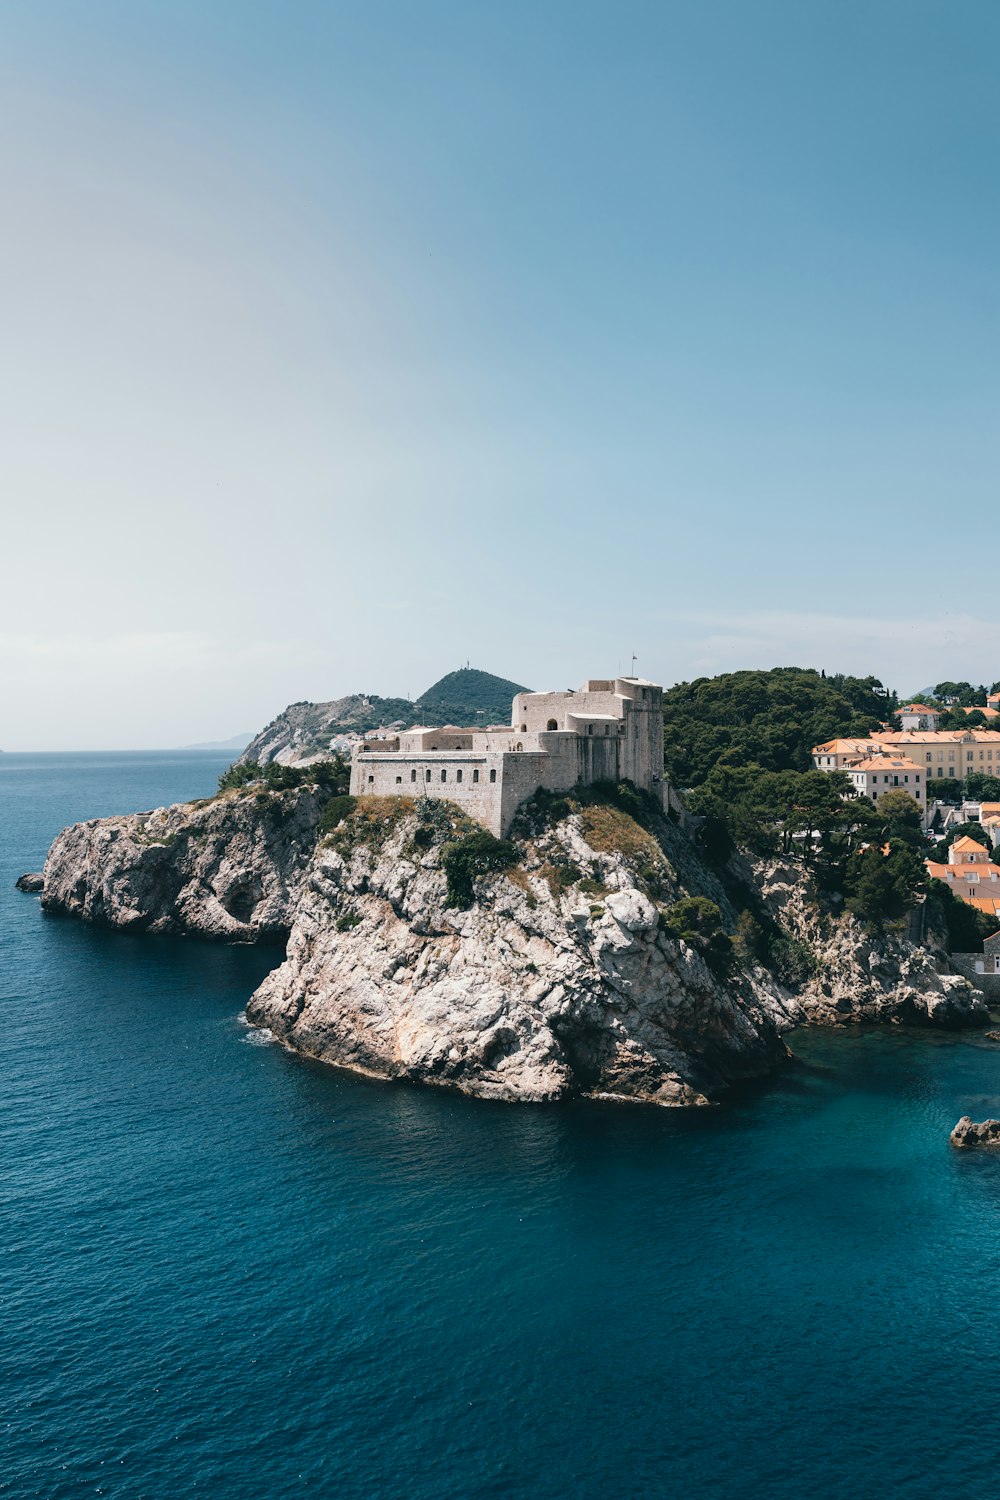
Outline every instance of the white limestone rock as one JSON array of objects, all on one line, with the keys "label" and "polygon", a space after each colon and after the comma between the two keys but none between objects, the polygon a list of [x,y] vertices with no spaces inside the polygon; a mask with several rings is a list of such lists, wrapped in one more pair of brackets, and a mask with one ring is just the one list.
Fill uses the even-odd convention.
[{"label": "white limestone rock", "polygon": [[[777,994],[747,977],[722,985],[696,953],[662,933],[657,908],[621,867],[622,890],[605,897],[596,912],[553,894],[543,879],[533,879],[526,891],[503,874],[479,880],[476,904],[466,912],[447,909],[445,881],[434,856],[415,859],[406,852],[415,823],[402,824],[373,861],[368,851],[320,848],[303,888],[284,963],[265,980],[247,1006],[247,1017],[299,1052],[372,1075],[414,1079],[493,1099],[541,1101],[577,1094],[669,1104],[708,1104],[733,1080],[765,1073],[788,1054],[778,1033],[790,1022]],[[545,837],[588,858],[599,858],[570,825]]]},{"label": "white limestone rock", "polygon": [[300,879],[315,847],[317,822],[328,795],[318,789],[300,788],[278,793],[251,791],[226,793],[214,800],[76,824],[64,830],[55,840],[45,863],[42,905],[47,911],[66,913],[101,925],[160,933],[182,933],[230,942],[280,942],[287,938]]}]

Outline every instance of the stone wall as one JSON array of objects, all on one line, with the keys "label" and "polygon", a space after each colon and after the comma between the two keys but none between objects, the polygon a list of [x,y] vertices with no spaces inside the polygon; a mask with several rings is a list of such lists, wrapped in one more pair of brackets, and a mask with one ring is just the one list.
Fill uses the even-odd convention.
[{"label": "stone wall", "polygon": [[948,962],[952,969],[966,978],[981,991],[990,1003],[1000,1003],[1000,974],[979,972],[984,964],[984,955],[972,953],[952,953],[949,957]]}]

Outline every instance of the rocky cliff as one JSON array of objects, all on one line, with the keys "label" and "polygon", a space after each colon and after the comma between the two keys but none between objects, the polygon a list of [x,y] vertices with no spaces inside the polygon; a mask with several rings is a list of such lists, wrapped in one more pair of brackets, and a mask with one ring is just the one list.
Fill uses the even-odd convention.
[{"label": "rocky cliff", "polygon": [[215,799],[73,825],[59,834],[48,855],[43,876],[42,906],[48,911],[66,913],[101,925],[160,933],[179,933],[232,942],[279,942],[288,937],[303,872],[314,851],[320,814],[329,795],[318,788],[305,787],[278,793],[251,790],[224,793]]},{"label": "rocky cliff", "polygon": [[304,884],[285,961],[263,984],[247,1006],[247,1017],[302,1053],[378,1076],[416,1079],[491,1098],[538,1101],[576,1094],[668,1104],[707,1103],[734,1080],[764,1074],[787,1054],[780,1037],[798,1012],[763,975],[718,977],[695,950],[666,932],[658,905],[640,888],[633,859],[590,844],[577,817],[524,844],[523,861],[514,870],[480,878],[469,910],[449,907],[440,847],[425,848],[415,813],[394,821],[384,841],[355,840],[349,828],[319,848]]},{"label": "rocky cliff", "polygon": [[827,1024],[849,1021],[865,1021],[953,1027],[984,1025],[990,1016],[983,994],[957,973],[942,972],[935,954],[895,933],[874,937],[850,914],[838,912],[832,902],[822,899],[809,872],[796,862],[755,861],[755,882],[765,905],[778,922],[809,949],[816,967],[797,993],[799,1001],[809,1021]]},{"label": "rocky cliff", "polygon": [[684,930],[711,910],[730,934],[737,929],[733,871],[713,872],[684,833],[646,808],[635,820],[622,805],[554,800],[519,819],[513,844],[498,845],[445,802],[337,798],[313,785],[280,792],[251,787],[200,803],[80,824],[61,833],[48,855],[42,900],[46,909],[114,926],[243,942],[288,941],[284,958],[248,1002],[248,1018],[303,1054],[375,1076],[422,1081],[492,1098],[539,1101],[577,1095],[679,1105],[714,1101],[736,1080],[763,1075],[788,1055],[781,1035],[801,1022],[886,1021],[943,1025],[981,1024],[988,1017],[982,998],[963,978],[939,973],[931,955],[898,937],[875,942],[856,922],[825,907],[799,864],[745,866],[760,918],[803,945],[809,971],[791,991],[721,934]]}]

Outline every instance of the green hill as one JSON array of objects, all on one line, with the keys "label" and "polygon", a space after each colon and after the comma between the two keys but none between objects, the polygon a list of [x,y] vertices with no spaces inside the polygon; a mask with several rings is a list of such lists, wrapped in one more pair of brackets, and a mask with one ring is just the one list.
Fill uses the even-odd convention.
[{"label": "green hill", "polygon": [[522,685],[480,670],[464,668],[445,675],[416,700],[416,707],[423,722],[434,725],[450,723],[462,726],[493,723],[510,724],[512,697],[528,689]]}]

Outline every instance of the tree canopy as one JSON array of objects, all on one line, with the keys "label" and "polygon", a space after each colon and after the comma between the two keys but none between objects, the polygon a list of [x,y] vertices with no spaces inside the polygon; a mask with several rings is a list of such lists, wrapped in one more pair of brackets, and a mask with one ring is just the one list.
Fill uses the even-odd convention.
[{"label": "tree canopy", "polygon": [[686,788],[702,786],[716,766],[733,767],[756,765],[767,771],[808,771],[811,767],[810,751],[815,744],[837,736],[867,736],[895,711],[896,699],[875,677],[824,676],[814,670],[788,667],[762,671],[741,671],[679,684],[664,693],[666,773],[672,784]]}]

